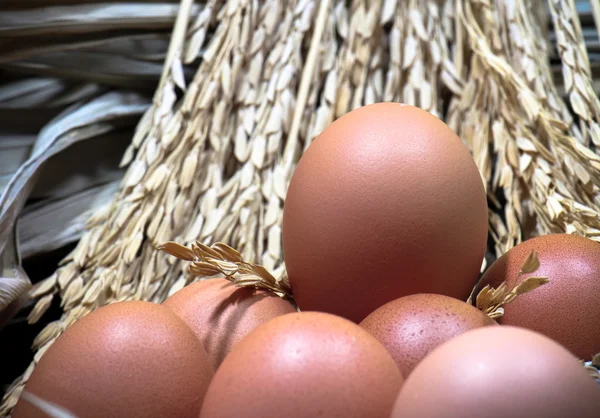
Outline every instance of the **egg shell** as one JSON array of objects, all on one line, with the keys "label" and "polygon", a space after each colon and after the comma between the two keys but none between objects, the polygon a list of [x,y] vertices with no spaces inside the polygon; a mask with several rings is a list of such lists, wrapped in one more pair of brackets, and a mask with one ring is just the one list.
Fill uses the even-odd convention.
[{"label": "egg shell", "polygon": [[[71,326],[53,343],[39,361],[24,389],[43,400],[65,408],[77,416],[86,418],[125,417],[131,418],[198,417],[204,396],[214,372],[202,344],[188,326],[168,308],[147,302],[132,301],[116,303],[98,309],[82,318]],[[30,403],[20,399],[13,413],[12,418],[37,417],[43,414]]]},{"label": "egg shell", "polygon": [[[565,234],[553,234],[530,239],[514,247],[492,264],[482,277],[476,288],[476,295],[486,283],[496,288],[505,280],[510,288],[529,276],[548,276],[549,282],[526,294],[521,295],[511,303],[504,306],[504,316],[497,321],[501,324],[520,326],[539,332],[555,340],[565,346],[581,359],[591,359],[593,355],[600,352],[600,326],[597,321],[600,316],[600,244],[587,238]],[[532,250],[539,253],[540,268],[531,274],[525,274],[516,279],[523,264]]]},{"label": "egg shell", "polygon": [[431,294],[418,294],[400,298],[386,304],[376,310],[359,324],[375,337],[389,352],[405,378],[424,357],[436,347],[449,340],[472,329],[490,325],[498,325],[495,321],[475,307],[457,299],[441,295]]},{"label": "egg shell", "polygon": [[359,108],[336,120],[317,137],[301,158],[291,179],[285,202],[282,228],[284,256],[291,286],[299,309],[322,311],[339,315],[358,323],[379,306],[399,297],[417,293],[438,293],[466,300],[476,282],[485,253],[488,227],[487,201],[482,179],[468,149],[451,129],[438,118],[419,108],[395,103],[379,103]]},{"label": "egg shell", "polygon": [[524,329],[508,326],[479,328],[469,331],[443,344],[430,353],[412,372],[398,396],[391,418],[508,418],[530,418],[534,417],[555,418],[575,417],[582,418],[598,417],[600,409],[600,389],[584,368],[568,350],[543,335]]},{"label": "egg shell", "polygon": [[225,357],[242,338],[259,325],[283,314],[295,312],[296,310],[291,303],[271,293],[247,287],[239,288],[226,278],[204,280],[188,285],[168,298],[162,305],[170,308],[186,322],[202,342],[216,371]]},{"label": "egg shell", "polygon": [[324,313],[305,312],[283,315],[258,327],[239,343],[226,358],[218,370],[206,396],[200,418],[245,417],[284,417],[289,418],[323,417],[334,418],[388,418],[394,401],[403,382],[403,378],[386,350],[371,336],[356,324],[342,318]]}]

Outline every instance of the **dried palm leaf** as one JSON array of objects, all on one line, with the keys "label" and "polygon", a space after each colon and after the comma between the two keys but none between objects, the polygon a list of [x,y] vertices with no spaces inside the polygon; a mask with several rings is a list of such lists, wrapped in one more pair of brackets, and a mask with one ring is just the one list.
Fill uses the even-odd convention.
[{"label": "dried palm leaf", "polygon": [[[100,31],[113,31],[127,29],[170,29],[177,15],[178,5],[166,2],[157,3],[147,2],[121,2],[117,4],[105,3],[83,4],[78,2],[72,5],[44,7],[31,9],[4,11],[0,16],[0,34],[4,42],[8,43],[7,38],[28,36],[76,34],[82,33],[87,34]],[[192,14],[197,13],[199,5],[192,9]]]},{"label": "dried palm leaf", "polygon": [[21,398],[27,402],[29,402],[46,415],[52,418],[78,418],[73,414],[64,408],[57,405],[51,402],[45,400],[27,391],[22,391]]},{"label": "dried palm leaf", "polygon": [[56,250],[79,240],[84,232],[87,221],[91,215],[98,212],[106,206],[118,188],[120,179],[98,186],[88,186],[75,193],[71,193],[65,197],[43,201],[26,207],[21,215],[19,223],[19,246],[21,257],[26,258]]},{"label": "dried palm leaf", "polygon": [[[36,175],[41,167],[49,158],[73,144],[114,130],[122,121],[138,116],[148,107],[144,99],[133,93],[125,94],[109,93],[87,103],[72,106],[43,129],[33,146],[30,157],[21,165],[0,196],[0,254],[3,254],[0,270],[3,274],[0,279],[8,287],[0,289],[4,293],[0,312],[23,294],[15,294],[15,289],[24,290],[29,284],[29,280],[20,267],[20,260],[18,256],[18,243],[14,233],[17,223],[17,219],[34,185]],[[17,288],[14,284],[15,279],[23,283]]]},{"label": "dried palm leaf", "polygon": [[168,44],[168,33],[138,33],[134,32],[116,35],[108,34],[101,36],[97,34],[56,37],[41,41],[36,38],[15,40],[1,49],[0,62],[12,62],[34,57],[39,54],[72,51],[95,52],[100,54],[127,57],[140,61],[160,62],[164,59]]}]

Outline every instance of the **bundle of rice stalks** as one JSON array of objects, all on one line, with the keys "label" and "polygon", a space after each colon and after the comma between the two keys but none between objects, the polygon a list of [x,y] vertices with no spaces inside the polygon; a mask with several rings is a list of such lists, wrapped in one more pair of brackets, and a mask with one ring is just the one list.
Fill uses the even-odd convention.
[{"label": "bundle of rice stalks", "polygon": [[[582,27],[574,0],[548,0],[546,10],[536,2],[473,0],[440,1],[354,0],[210,0],[195,7],[192,0],[181,0],[162,74],[151,104],[142,117],[121,162],[129,167],[111,202],[90,216],[79,244],[50,277],[36,284],[29,295],[37,302],[29,315],[29,323],[37,323],[57,297],[60,301],[63,316],[47,325],[34,341],[35,358],[27,370],[6,393],[0,415],[10,412],[37,362],[56,338],[71,324],[93,309],[111,302],[134,299],[160,302],[198,277],[189,273],[185,264],[156,249],[165,242],[212,244],[221,241],[238,250],[245,262],[262,264],[274,286],[286,286],[281,244],[281,219],[287,186],[300,155],[330,122],[354,108],[379,101],[398,101],[416,105],[444,119],[470,147],[487,186],[490,202],[491,259],[531,236],[563,231],[600,240],[600,141],[598,85],[593,82],[598,40],[592,17],[599,10],[582,8],[582,21],[592,29]],[[32,43],[6,53],[20,60],[9,68],[45,68],[47,77],[61,61],[57,45],[49,45],[47,54],[35,53]],[[114,78],[109,66],[98,77],[103,81],[133,87],[135,76],[120,73]],[[74,24],[64,34],[64,45],[88,45],[81,36],[72,36],[82,27]],[[13,32],[15,37],[25,29],[44,33],[37,17]],[[135,17],[129,30],[147,29],[147,13]],[[105,127],[101,109],[89,113],[98,117],[93,123]],[[195,66],[195,76],[187,79],[185,65]],[[116,54],[119,48],[109,42],[102,47]],[[118,8],[121,22],[133,14]],[[127,105],[136,107],[142,103],[129,97]],[[211,269],[195,273],[210,276]],[[95,7],[78,2],[77,7]],[[78,69],[87,75],[90,67]]]}]

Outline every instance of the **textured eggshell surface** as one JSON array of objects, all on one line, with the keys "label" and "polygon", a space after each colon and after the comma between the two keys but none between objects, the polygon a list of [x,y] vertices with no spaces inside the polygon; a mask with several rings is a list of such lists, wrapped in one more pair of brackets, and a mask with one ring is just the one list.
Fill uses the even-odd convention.
[{"label": "textured eggshell surface", "polygon": [[231,282],[223,278],[200,281],[187,286],[170,297],[162,304],[170,308],[188,324],[202,342],[208,354],[215,369],[220,365],[225,357],[242,338],[259,325],[283,314],[295,312],[296,310],[291,303],[271,293],[246,287],[242,288],[237,287]]},{"label": "textured eggshell surface", "polygon": [[562,346],[539,333],[510,326],[482,327],[469,331],[439,346],[418,365],[407,379],[394,406],[393,418],[531,418],[535,417],[554,418],[576,417],[581,418],[597,418],[600,410],[600,389],[576,358]]},{"label": "textured eggshell surface", "polygon": [[[115,417],[142,418],[161,417],[198,417],[204,396],[214,372],[202,344],[184,322],[168,308],[147,302],[121,302],[102,307],[87,315],[67,329],[52,345],[42,357],[24,389],[41,399],[67,409],[78,417],[95,418]],[[35,417],[44,416],[38,409],[21,398],[14,411],[13,418]]]},{"label": "textured eggshell surface", "polygon": [[466,300],[478,277],[486,246],[488,223],[487,201],[482,179],[468,149],[451,129],[438,118],[419,108],[395,103],[380,103],[359,108],[339,118],[319,135],[302,156],[292,177],[285,202],[283,221],[283,249],[289,280],[300,309],[329,312],[359,322],[378,307],[399,297],[417,293],[438,293]]},{"label": "textured eggshell surface", "polygon": [[[590,360],[600,349],[600,243],[578,236],[563,234],[553,234],[530,239],[514,247],[492,264],[482,278],[476,289],[480,289],[487,284],[497,288],[505,279],[510,287],[529,276],[548,276],[550,282],[526,294],[520,296],[512,302],[504,306],[504,316],[497,321],[501,324],[520,326],[537,331],[555,340],[565,346],[581,359]],[[517,277],[521,267],[533,249],[538,253],[540,266],[537,271]]]},{"label": "textured eggshell surface", "polygon": [[324,313],[303,312],[289,314],[276,318],[257,328],[236,346],[219,368],[209,389],[202,408],[201,418],[246,417],[275,417],[298,418],[316,417],[341,418],[388,418],[394,401],[403,382],[403,378],[386,350],[370,335],[356,324],[342,318]]},{"label": "textured eggshell surface", "polygon": [[497,323],[477,308],[457,299],[441,295],[431,294],[418,294],[400,298],[386,304],[376,310],[359,324],[375,337],[389,352],[405,378],[423,358],[435,348],[445,342],[472,329],[490,325],[497,325]]}]

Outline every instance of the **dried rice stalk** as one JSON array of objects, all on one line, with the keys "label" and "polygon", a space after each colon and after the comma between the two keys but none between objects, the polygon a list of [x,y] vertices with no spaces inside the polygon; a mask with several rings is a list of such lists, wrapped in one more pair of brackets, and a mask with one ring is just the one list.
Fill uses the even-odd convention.
[{"label": "dried rice stalk", "polygon": [[[502,317],[504,313],[503,305],[507,304],[513,301],[520,295],[528,293],[542,285],[550,282],[547,276],[530,276],[521,282],[516,284],[509,290],[506,280],[496,288],[487,285],[481,289],[476,298],[475,306],[489,316],[490,318],[495,319]],[[533,250],[528,256],[517,275],[517,279],[523,275],[533,273],[538,269],[540,264],[538,254]],[[472,294],[466,302],[472,305]]]},{"label": "dried rice stalk", "polygon": [[252,264],[244,261],[240,253],[234,249],[223,243],[215,243],[209,247],[197,241],[188,248],[174,242],[167,242],[158,248],[182,260],[191,262],[188,268],[192,275],[201,277],[206,276],[223,275],[239,287],[253,287],[270,291],[285,299],[293,301],[292,292],[287,278],[277,279],[270,274],[263,266]]}]

